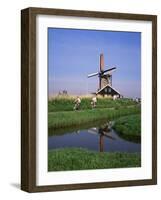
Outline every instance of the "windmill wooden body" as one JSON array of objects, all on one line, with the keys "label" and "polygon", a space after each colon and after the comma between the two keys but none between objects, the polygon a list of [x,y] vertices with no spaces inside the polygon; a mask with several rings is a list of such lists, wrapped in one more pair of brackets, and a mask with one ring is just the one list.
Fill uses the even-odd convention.
[{"label": "windmill wooden body", "polygon": [[104,70],[104,55],[102,54],[100,54],[100,68],[99,72],[93,73],[88,75],[88,78],[95,76],[98,76],[99,78],[99,87],[97,92],[95,93],[100,95],[103,96],[115,96],[113,95],[120,97],[120,93],[115,89],[112,86],[112,72],[116,70],[116,67],[115,67],[108,69]]}]

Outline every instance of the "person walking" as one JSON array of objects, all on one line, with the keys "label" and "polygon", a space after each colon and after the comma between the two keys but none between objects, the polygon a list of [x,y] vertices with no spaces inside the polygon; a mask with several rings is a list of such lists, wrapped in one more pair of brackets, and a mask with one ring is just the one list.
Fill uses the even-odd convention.
[{"label": "person walking", "polygon": [[97,97],[95,95],[92,99],[91,104],[93,110],[96,106],[97,101]]},{"label": "person walking", "polygon": [[74,110],[80,110],[80,108],[81,100],[79,96],[78,95],[74,102],[75,103],[74,108]]}]

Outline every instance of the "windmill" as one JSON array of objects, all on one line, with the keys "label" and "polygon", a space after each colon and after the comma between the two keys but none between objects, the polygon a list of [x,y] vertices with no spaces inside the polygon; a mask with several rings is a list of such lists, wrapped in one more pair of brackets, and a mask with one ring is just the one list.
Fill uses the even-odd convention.
[{"label": "windmill", "polygon": [[97,92],[95,93],[98,94],[103,95],[103,96],[107,95],[108,96],[112,96],[116,95],[120,97],[120,93],[115,89],[112,86],[112,71],[113,73],[116,69],[116,67],[113,67],[109,69],[104,70],[104,55],[102,54],[100,54],[100,68],[98,72],[94,73],[88,75],[88,78],[95,76],[98,76],[99,78],[99,88]]}]

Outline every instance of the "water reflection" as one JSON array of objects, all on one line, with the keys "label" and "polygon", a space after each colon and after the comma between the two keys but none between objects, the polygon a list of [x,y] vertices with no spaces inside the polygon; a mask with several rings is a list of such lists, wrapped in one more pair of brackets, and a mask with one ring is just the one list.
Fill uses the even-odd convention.
[{"label": "water reflection", "polygon": [[112,135],[111,136],[111,131],[113,123],[114,122],[109,121],[111,122],[108,122],[100,126],[100,128],[94,128],[88,129],[88,132],[94,134],[99,134],[99,151],[102,152],[104,151],[104,137],[106,137],[113,140],[117,139]]},{"label": "water reflection", "polygon": [[70,130],[65,129],[57,130],[50,130],[49,135],[51,135],[48,139],[48,148],[51,149],[61,148],[72,147],[85,148],[90,150],[94,150],[102,152],[104,151],[113,152],[117,152],[115,151],[122,152],[140,152],[141,150],[141,144],[129,141],[126,140],[120,137],[112,128],[113,122],[107,122],[100,125],[94,125],[87,128],[87,126],[85,127],[79,127],[79,129],[75,128],[69,129]]}]

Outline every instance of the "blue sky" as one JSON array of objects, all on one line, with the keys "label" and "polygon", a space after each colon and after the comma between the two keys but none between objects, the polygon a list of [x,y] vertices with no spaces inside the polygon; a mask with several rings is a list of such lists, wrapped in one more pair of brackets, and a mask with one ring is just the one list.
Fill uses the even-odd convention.
[{"label": "blue sky", "polygon": [[105,69],[108,69],[110,67],[115,67],[117,68],[115,72],[113,72],[112,83],[114,88],[118,90],[123,96],[135,98],[141,96],[141,33],[135,32],[122,32],[106,31],[86,30],[68,29],[48,28],[48,75],[49,95],[56,94],[60,91],[67,90],[69,94],[75,94],[79,95],[94,92],[98,89],[98,77],[87,78],[88,74],[96,72],[99,70],[99,59],[100,53],[104,54],[105,65]]}]

